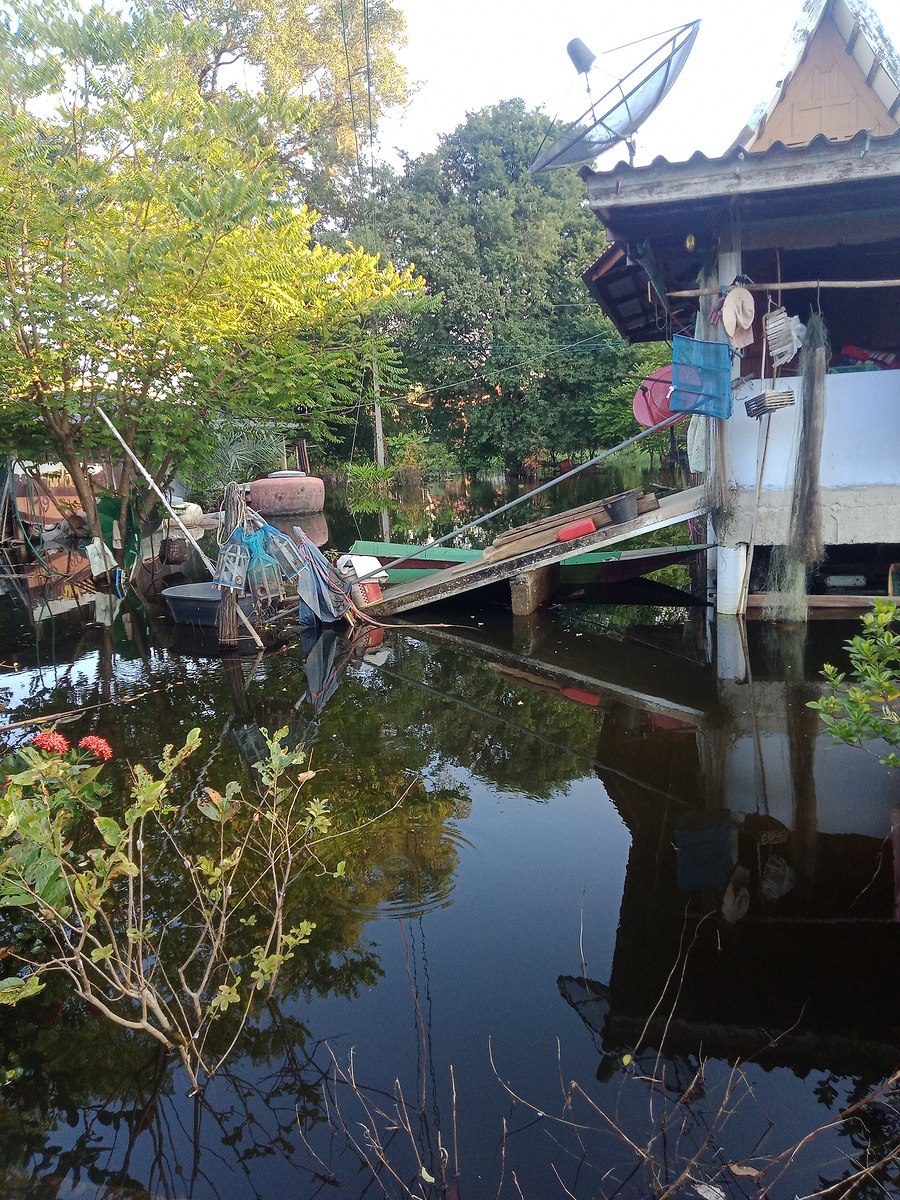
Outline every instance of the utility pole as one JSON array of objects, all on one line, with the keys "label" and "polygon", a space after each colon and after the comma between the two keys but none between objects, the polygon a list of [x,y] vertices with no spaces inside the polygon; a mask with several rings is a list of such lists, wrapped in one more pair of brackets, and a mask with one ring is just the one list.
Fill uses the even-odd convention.
[{"label": "utility pole", "polygon": [[379,467],[385,467],[385,448],[380,399],[380,383],[377,350],[373,354],[372,368],[373,374],[374,417],[375,461]]}]

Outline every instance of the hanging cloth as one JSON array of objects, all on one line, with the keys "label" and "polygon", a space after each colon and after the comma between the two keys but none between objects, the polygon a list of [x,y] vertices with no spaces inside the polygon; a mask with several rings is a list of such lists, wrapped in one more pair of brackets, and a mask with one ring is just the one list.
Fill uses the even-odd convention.
[{"label": "hanging cloth", "polygon": [[351,608],[350,596],[333,567],[299,526],[294,526],[293,531],[299,550],[307,565],[297,576],[297,593],[316,619],[326,624],[341,620]]}]

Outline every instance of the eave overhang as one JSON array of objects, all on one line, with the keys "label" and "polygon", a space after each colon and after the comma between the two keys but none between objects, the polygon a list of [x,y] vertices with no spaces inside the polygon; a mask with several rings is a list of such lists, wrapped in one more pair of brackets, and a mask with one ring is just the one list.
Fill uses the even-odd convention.
[{"label": "eave overhang", "polygon": [[[821,136],[805,147],[789,148],[780,143],[759,154],[735,148],[716,160],[697,153],[685,162],[672,163],[660,157],[647,166],[633,167],[623,162],[608,172],[581,171],[587,184],[589,204],[604,225],[612,245],[583,276],[593,296],[628,340],[648,340],[661,337],[659,308],[652,296],[646,301],[648,278],[633,247],[647,245],[652,249],[658,291],[663,294],[693,286],[702,263],[711,261],[721,236],[736,235],[743,250],[870,244],[898,237],[900,221],[900,130],[893,134],[873,138],[864,131],[839,144]],[[617,245],[622,253],[612,260]]]},{"label": "eave overhang", "polygon": [[771,206],[773,193],[783,198],[805,191],[842,187],[858,189],[863,198],[873,183],[900,179],[900,130],[893,134],[874,138],[863,130],[848,141],[834,142],[820,135],[805,147],[790,148],[778,143],[760,154],[736,148],[714,160],[698,152],[685,162],[674,163],[659,157],[647,166],[633,167],[621,162],[609,172],[580,171],[588,189],[588,203],[607,228],[620,237],[622,224],[645,219],[655,212],[672,212],[682,206],[719,213],[735,201],[760,201]]}]

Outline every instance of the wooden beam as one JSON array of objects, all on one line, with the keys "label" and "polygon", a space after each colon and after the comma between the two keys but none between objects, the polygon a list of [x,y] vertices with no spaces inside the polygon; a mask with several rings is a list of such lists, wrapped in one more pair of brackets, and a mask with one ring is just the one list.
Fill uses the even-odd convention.
[{"label": "wooden beam", "polygon": [[[900,279],[880,280],[828,281],[823,280],[807,281],[786,281],[767,283],[748,283],[743,285],[747,290],[761,292],[828,289],[856,289],[900,287]],[[719,294],[720,288],[705,288],[676,291],[669,293],[670,297],[680,298],[707,296]]]},{"label": "wooden beam", "polygon": [[[871,595],[825,594],[815,595],[811,594],[806,596],[806,606],[810,615],[822,614],[834,617],[844,614],[854,616],[871,609],[878,597]],[[778,608],[791,602],[790,598],[779,593],[754,593],[747,596],[746,611],[747,618],[762,618],[765,609]]]},{"label": "wooden beam", "polygon": [[609,525],[593,533],[569,542],[553,542],[497,562],[481,562],[462,564],[437,572],[426,578],[388,588],[382,599],[364,607],[364,611],[380,617],[404,612],[502,581],[524,571],[562,561],[590,550],[600,550],[648,532],[684,522],[707,513],[705,488],[700,486],[662,498],[657,510],[639,516],[633,521]]},{"label": "wooden beam", "polygon": [[[620,167],[610,172],[589,174],[586,178],[590,205],[607,227],[618,228],[614,214],[680,203],[759,195],[773,191],[791,192],[831,184],[871,183],[897,186],[900,173],[900,149],[889,135],[884,138],[872,138],[868,153],[859,156],[865,140],[855,138],[809,153],[803,148],[765,151],[761,154],[736,150],[716,161],[697,156],[685,163],[664,163],[635,168]],[[878,145],[882,140],[891,143],[885,149]]]}]

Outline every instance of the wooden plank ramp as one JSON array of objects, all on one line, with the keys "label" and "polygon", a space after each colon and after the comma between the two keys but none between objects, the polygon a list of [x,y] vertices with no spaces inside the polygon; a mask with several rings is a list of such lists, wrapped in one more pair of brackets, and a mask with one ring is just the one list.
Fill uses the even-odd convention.
[{"label": "wooden plank ramp", "polygon": [[[678,524],[703,515],[707,510],[705,488],[697,487],[663,497],[650,511],[639,513],[636,519],[615,524],[609,523],[580,538],[561,542],[556,540],[556,533],[567,524],[584,516],[587,506],[537,522],[500,536],[480,561],[443,569],[423,578],[389,587],[381,599],[365,606],[364,611],[378,617],[394,615],[508,580],[513,588],[514,612],[522,616],[538,607],[548,593],[541,581],[550,581],[559,563],[577,554],[605,548],[655,530]],[[517,586],[520,593],[518,606],[516,602]]]}]

